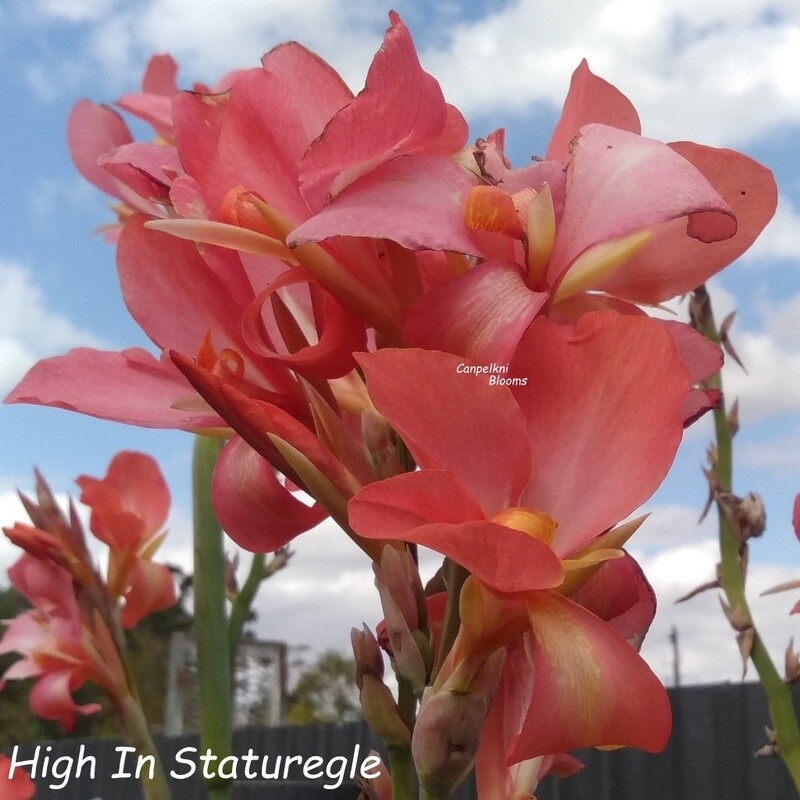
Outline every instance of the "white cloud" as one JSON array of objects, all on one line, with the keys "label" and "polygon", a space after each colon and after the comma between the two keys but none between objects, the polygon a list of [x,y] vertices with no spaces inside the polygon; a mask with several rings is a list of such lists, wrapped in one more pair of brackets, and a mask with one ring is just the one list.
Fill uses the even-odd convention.
[{"label": "white cloud", "polygon": [[560,106],[571,71],[584,55],[596,72],[619,86],[637,104],[647,134],[669,139],[690,138],[715,144],[742,144],[781,124],[800,123],[797,83],[791,79],[800,65],[800,15],[795,5],[786,1],[778,6],[752,0],[731,4],[718,2],[704,4],[700,11],[696,3],[655,0],[646,4],[623,0],[601,3],[580,0],[552,5],[518,0],[491,17],[455,26],[449,44],[425,59],[445,87],[449,98],[469,114],[497,110],[528,110],[536,100]]},{"label": "white cloud", "polygon": [[761,265],[772,260],[790,259],[800,264],[800,209],[796,208],[789,197],[780,195],[776,215],[755,243],[742,258],[745,262]]},{"label": "white cloud", "polygon": [[74,23],[97,20],[112,8],[114,0],[37,0],[33,4],[37,13],[46,18],[65,21]]},{"label": "white cloud", "polygon": [[29,272],[20,264],[0,259],[0,285],[2,289],[2,299],[0,303],[0,394],[5,395],[22,377],[25,371],[41,357],[76,346],[102,346],[100,340],[89,332],[78,327],[62,314],[52,309],[39,286],[34,282]]}]

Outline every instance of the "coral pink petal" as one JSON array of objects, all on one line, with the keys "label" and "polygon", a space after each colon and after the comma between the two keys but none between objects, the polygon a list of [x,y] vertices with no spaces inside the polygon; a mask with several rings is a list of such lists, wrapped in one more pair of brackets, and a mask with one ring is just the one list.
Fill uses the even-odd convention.
[{"label": "coral pink petal", "polygon": [[142,92],[149,94],[156,94],[171,97],[179,91],[177,83],[178,64],[170,54],[156,54],[149,59],[142,81]]},{"label": "coral pink petal", "polygon": [[592,123],[600,123],[637,134],[642,133],[638,114],[630,101],[615,87],[592,73],[585,58],[573,73],[569,89],[560,118],[555,128],[545,158],[568,162],[571,157],[571,143],[583,126]]},{"label": "coral pink petal", "polygon": [[565,204],[549,266],[548,279],[555,284],[578,255],[591,246],[678,219],[683,219],[684,234],[703,242],[713,242],[732,237],[737,231],[735,214],[700,171],[666,144],[603,125],[591,124],[583,128],[569,170]]},{"label": "coral pink petal", "polygon": [[220,523],[225,531],[238,545],[251,552],[272,552],[321,522],[328,514],[319,503],[309,507],[298,499],[279,482],[271,465],[239,437],[228,442],[220,455],[215,468],[212,486],[212,498]]},{"label": "coral pink petal", "polygon": [[773,216],[777,202],[777,190],[774,178],[770,171],[750,158],[734,151],[709,147],[688,142],[672,143],[671,148],[699,170],[718,194],[726,201],[736,215],[738,226],[733,237],[717,242],[706,243],[686,236],[686,229],[682,220],[664,223],[656,228],[650,242],[618,271],[607,278],[596,287],[637,302],[654,304],[691,291],[741,255],[749,248]]},{"label": "coral pink petal", "polygon": [[575,592],[570,595],[570,599],[588,610],[607,623],[633,647],[638,650],[653,620],[656,610],[656,599],[654,591],[646,579],[638,563],[627,552],[624,557],[607,561]]},{"label": "coral pink petal", "polygon": [[143,453],[128,451],[122,451],[114,456],[103,481],[116,491],[121,507],[140,516],[148,534],[154,533],[165,524],[170,506],[170,493],[162,473],[156,461],[151,457]]},{"label": "coral pink petal", "polygon": [[153,612],[169,608],[175,604],[176,600],[175,584],[172,574],[167,566],[146,560],[136,560],[130,578],[130,587],[125,595],[125,602],[120,619],[123,626],[129,629],[134,627],[143,618]]},{"label": "coral pink petal", "polygon": [[360,236],[390,239],[411,250],[439,250],[479,254],[479,249],[464,222],[464,203],[466,195],[473,182],[460,167],[448,160],[429,156],[406,156],[381,165],[349,186],[314,216],[296,228],[286,240],[290,246],[320,241],[336,236]]},{"label": "coral pink petal", "polygon": [[203,259],[194,243],[145,228],[145,217],[137,216],[127,222],[119,240],[117,256],[117,265],[124,299],[130,313],[152,340],[161,348],[174,348],[193,355],[197,353],[208,331],[212,330],[213,344],[218,351],[225,347],[242,350],[240,329],[241,309],[230,295],[224,282]]},{"label": "coral pink petal", "polygon": [[533,292],[528,288],[518,267],[510,264],[488,263],[468,271],[454,280],[426,294],[410,308],[404,328],[404,337],[409,345],[459,354],[479,363],[507,363],[522,335],[549,298],[548,292]]},{"label": "coral pink petal", "polygon": [[659,322],[646,317],[618,315],[612,312],[594,312],[583,315],[574,326],[560,326],[540,317],[526,332],[512,361],[510,374],[529,374],[535,377],[525,386],[511,389],[526,419],[535,469],[533,478],[519,505],[540,509],[559,524],[552,546],[563,557],[627,516],[652,495],[665,476],[675,455],[683,430],[682,405],[691,382],[671,335]]},{"label": "coral pink petal", "polygon": [[[407,532],[404,540],[427,547],[456,561],[487,586],[497,592],[515,594],[556,587],[562,583],[564,574],[560,561],[546,543],[517,530],[489,521],[484,520],[459,523],[430,523]],[[366,538],[381,538],[376,528],[371,528],[375,532]]]},{"label": "coral pink petal", "polygon": [[70,153],[79,172],[89,181],[103,191],[115,197],[119,196],[118,183],[104,168],[98,165],[98,159],[113,152],[117,147],[133,142],[132,136],[121,116],[107,106],[99,105],[87,100],[81,100],[70,111],[67,126],[67,136]]},{"label": "coral pink petal", "polygon": [[296,110],[302,122],[308,142],[312,142],[319,137],[328,121],[341,109],[353,99],[353,94],[336,71],[317,55],[296,42],[287,42],[277,46],[261,59],[264,69],[280,78],[292,92],[296,100]]},{"label": "coral pink petal", "polygon": [[68,571],[52,561],[39,558],[25,552],[8,570],[8,576],[12,586],[34,606],[48,612],[56,609],[61,615],[68,616],[77,610],[72,589],[72,578]]},{"label": "coral pink petal", "polygon": [[367,387],[373,402],[410,449],[418,465],[426,469],[451,469],[489,516],[518,504],[517,500],[530,479],[531,459],[525,432],[525,421],[509,390],[502,386],[490,386],[487,375],[464,374],[465,360],[449,354],[411,349],[386,350],[357,356],[367,380]]},{"label": "coral pink petal", "polygon": [[466,141],[467,128],[462,119],[459,127],[455,111],[446,105],[438,82],[421,68],[411,37],[405,25],[395,16],[367,75],[365,89],[351,102],[331,119],[321,136],[311,146],[302,163],[302,188],[309,205],[313,209],[320,209],[328,196],[334,196],[354,180],[380,164],[403,154],[422,152],[448,155],[460,149]]},{"label": "coral pink petal", "polygon": [[634,746],[652,752],[659,752],[666,745],[671,729],[670,705],[664,687],[633,648],[608,625],[589,612],[555,592],[536,592],[528,600],[529,617],[534,634],[534,685],[529,711],[511,753],[511,762],[582,747],[605,746]]},{"label": "coral pink petal", "polygon": [[221,420],[210,408],[203,410],[183,410],[175,405],[190,395],[199,400],[185,378],[168,362],[160,362],[142,348],[131,348],[120,353],[99,351],[89,348],[76,348],[64,355],[39,361],[5,399],[5,403],[27,403],[61,408],[101,418],[145,427],[193,430],[220,426]]},{"label": "coral pink petal", "polygon": [[11,774],[12,760],[4,754],[0,754],[0,795],[6,800],[32,800],[36,791],[36,786],[28,773],[20,767],[15,767],[12,778]]},{"label": "coral pink petal", "polygon": [[366,537],[389,539],[404,539],[411,530],[430,523],[457,523],[484,519],[484,513],[480,506],[463,486],[454,473],[448,470],[427,469],[420,471],[398,475],[364,487],[350,502],[348,507],[350,524],[357,533]]}]

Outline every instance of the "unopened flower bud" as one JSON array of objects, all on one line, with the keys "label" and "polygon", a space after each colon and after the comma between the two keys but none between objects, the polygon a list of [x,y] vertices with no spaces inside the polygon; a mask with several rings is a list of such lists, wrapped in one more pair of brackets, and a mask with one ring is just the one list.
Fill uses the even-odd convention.
[{"label": "unopened flower bud", "polygon": [[471,692],[457,692],[445,689],[434,695],[423,704],[412,738],[412,753],[420,781],[427,792],[433,796],[448,796],[457,787],[472,768],[489,705],[483,693]]},{"label": "unopened flower bud", "polygon": [[407,746],[411,738],[411,734],[401,717],[395,700],[389,688],[378,678],[369,674],[363,674],[360,695],[360,700],[365,720],[371,728],[382,740],[388,746]]},{"label": "unopened flower bud", "polygon": [[378,642],[368,627],[364,625],[361,631],[355,628],[351,629],[351,642],[356,664],[356,680],[358,688],[362,689],[364,675],[371,675],[381,681],[384,674],[383,659]]}]

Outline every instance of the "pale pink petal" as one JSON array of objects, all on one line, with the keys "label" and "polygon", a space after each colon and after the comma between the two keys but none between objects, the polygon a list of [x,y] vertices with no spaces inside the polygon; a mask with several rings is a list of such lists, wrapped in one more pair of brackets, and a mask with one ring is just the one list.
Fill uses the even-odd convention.
[{"label": "pale pink petal", "polygon": [[96,703],[81,705],[76,704],[71,695],[71,690],[79,687],[71,685],[75,679],[75,673],[68,671],[63,671],[45,674],[39,679],[30,692],[29,701],[31,709],[37,716],[58,722],[65,731],[73,730],[77,715],[86,715],[98,712],[103,707]]},{"label": "pale pink petal", "polygon": [[337,236],[360,236],[390,239],[411,250],[440,250],[476,254],[480,252],[464,222],[464,204],[466,193],[474,182],[461,168],[449,160],[427,156],[404,156],[377,167],[351,184],[337,197],[307,221],[296,228],[286,240],[290,246],[320,241]]},{"label": "pale pink petal", "polygon": [[163,137],[172,138],[172,98],[166,96],[141,92],[127,93],[115,102],[118,107],[149,124]]},{"label": "pale pink petal", "polygon": [[693,382],[698,383],[718,373],[722,367],[724,359],[721,348],[712,342],[689,325],[685,323],[673,320],[663,320],[662,322],[673,337],[678,348],[679,354]]},{"label": "pale pink petal", "polygon": [[598,284],[598,288],[637,302],[654,304],[691,291],[738,257],[750,247],[774,214],[777,202],[777,188],[771,172],[750,158],[734,151],[709,147],[687,142],[678,142],[669,146],[698,169],[735,213],[738,224],[735,235],[721,241],[706,243],[687,237],[683,220],[665,223],[655,228],[652,240],[619,270]]},{"label": "pale pink petal", "polygon": [[182,172],[182,168],[176,149],[170,146],[134,142],[130,144],[121,146],[111,153],[100,157],[97,162],[119,181],[127,186],[146,201],[157,203],[168,203],[173,176]]},{"label": "pale pink petal", "polygon": [[64,355],[43,360],[35,365],[5,399],[5,403],[27,403],[61,408],[97,417],[146,427],[194,430],[221,426],[221,420],[210,408],[204,407],[197,410],[183,410],[178,404],[190,397],[199,398],[185,379],[170,362],[160,362],[142,348],[131,348],[120,353],[100,351],[89,348],[76,348]]},{"label": "pale pink petal", "polygon": [[519,505],[540,509],[559,524],[552,547],[563,557],[630,514],[653,493],[664,478],[674,458],[683,431],[682,405],[691,382],[671,335],[659,322],[646,317],[618,315],[612,312],[585,313],[574,326],[558,326],[541,317],[527,330],[511,363],[510,374],[533,375],[527,386],[511,388],[525,416],[535,468],[533,478]]},{"label": "pale pink petal", "polygon": [[171,97],[179,91],[177,84],[178,65],[174,58],[168,53],[153,55],[148,62],[142,80],[142,91],[149,94],[157,94]]},{"label": "pale pink petal", "polygon": [[[0,655],[11,653],[17,653],[28,656],[40,649],[46,648],[51,638],[48,632],[34,615],[34,612],[26,612],[15,617],[7,626],[0,641]],[[18,670],[26,673],[35,670],[32,674],[37,674],[42,671],[32,660],[27,667],[19,667]],[[3,680],[9,680],[19,676],[7,671]]]},{"label": "pale pink petal", "polygon": [[119,197],[119,184],[110,174],[97,163],[100,157],[111,153],[118,147],[132,142],[133,138],[127,126],[120,115],[107,106],[99,105],[87,100],[81,100],[70,111],[67,127],[67,139],[72,158],[79,172],[89,181],[107,194]]},{"label": "pale pink petal", "polygon": [[531,460],[525,433],[525,421],[509,390],[502,386],[490,386],[487,375],[464,374],[465,360],[449,354],[412,349],[394,350],[387,349],[371,354],[361,354],[356,357],[363,368],[371,400],[408,446],[418,465],[426,469],[451,469],[488,515],[518,505],[517,500],[530,478]]},{"label": "pale pink petal", "polygon": [[555,592],[542,591],[531,594],[528,609],[534,636],[534,683],[529,711],[511,753],[511,762],[582,747],[607,746],[634,746],[652,752],[659,752],[666,745],[671,729],[670,705],[664,687],[633,648],[608,625],[589,612]]},{"label": "pale pink petal", "polygon": [[72,589],[72,577],[68,571],[52,561],[39,558],[25,552],[8,570],[8,576],[12,586],[34,606],[48,614],[55,613],[64,616],[72,616],[77,610]]},{"label": "pale pink petal", "polygon": [[732,237],[738,228],[734,213],[699,170],[663,143],[603,125],[592,124],[583,128],[569,170],[566,200],[548,270],[548,281],[555,283],[575,259],[592,245],[609,241],[677,219],[682,219],[684,234],[704,242],[712,242]]},{"label": "pale pink petal", "polygon": [[616,87],[595,75],[589,69],[587,62],[584,58],[572,75],[570,86],[559,120],[555,128],[545,158],[567,161],[571,158],[571,144],[583,126],[592,123],[600,123],[635,133],[642,133],[638,114],[629,100]]},{"label": "pale pink petal", "polygon": [[480,506],[459,481],[456,475],[448,470],[425,469],[420,471],[398,475],[364,487],[350,502],[348,507],[350,524],[356,532],[363,536],[387,539],[404,539],[411,530],[430,523],[457,523],[484,519],[485,515]]},{"label": "pale pink petal", "polygon": [[228,442],[219,457],[214,473],[212,492],[214,506],[223,529],[238,545],[251,552],[271,552],[286,544],[299,534],[317,525],[328,515],[320,504],[309,506],[300,501],[278,481],[272,466],[239,437]]},{"label": "pale pink petal", "polygon": [[143,618],[153,612],[169,608],[176,603],[175,583],[171,572],[167,566],[146,560],[137,559],[130,574],[130,586],[125,595],[125,601],[120,618],[121,624],[126,628],[131,629]]},{"label": "pale pink petal", "polygon": [[335,196],[346,186],[378,165],[403,154],[421,152],[448,155],[460,149],[466,141],[467,127],[460,115],[446,104],[437,80],[422,70],[409,31],[396,15],[392,13],[390,26],[368,72],[364,91],[331,119],[321,136],[312,145],[302,164],[303,193],[312,209],[320,209],[328,196]]},{"label": "pale pink petal", "polygon": [[426,294],[410,308],[404,328],[404,336],[409,345],[460,354],[478,363],[507,363],[523,333],[550,296],[547,292],[534,292],[529,289],[523,278],[520,268],[512,264],[486,263],[467,272],[441,287]]}]

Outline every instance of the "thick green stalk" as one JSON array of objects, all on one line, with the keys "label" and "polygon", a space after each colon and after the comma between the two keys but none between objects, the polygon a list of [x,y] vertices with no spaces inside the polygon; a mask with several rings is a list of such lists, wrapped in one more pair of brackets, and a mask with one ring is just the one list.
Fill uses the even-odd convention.
[{"label": "thick green stalk", "polygon": [[448,558],[446,558],[443,567],[444,579],[447,590],[447,597],[438,655],[432,673],[432,683],[436,678],[456,639],[460,626],[460,595],[462,586],[469,575],[468,571],[456,562]]},{"label": "thick green stalk", "polygon": [[[745,592],[745,578],[742,568],[739,542],[723,509],[718,505],[720,561],[720,582],[729,606],[753,627],[754,636],[750,656],[766,696],[769,711],[778,746],[778,752],[791,776],[796,789],[800,794],[800,731],[789,686],[782,680],[755,626]],[[716,449],[716,477],[722,491],[732,492],[733,462],[732,434],[723,395],[719,408],[714,410]],[[709,300],[703,317],[703,334],[718,345],[721,341]],[[722,390],[722,380],[719,374],[705,382],[708,388]]]},{"label": "thick green stalk", "polygon": [[251,607],[264,576],[266,561],[266,555],[256,553],[253,557],[247,579],[233,602],[230,615],[229,630],[230,669],[233,676],[237,651],[241,640],[244,628],[249,616]]},{"label": "thick green stalk", "polygon": [[416,794],[415,783],[416,773],[409,745],[399,745],[395,746],[387,746],[389,766],[392,782],[392,800],[414,800]]},{"label": "thick green stalk", "polygon": [[[211,480],[216,459],[222,444],[219,440],[198,435],[195,442],[193,465],[194,547],[194,602],[201,726],[200,740],[202,753],[209,749],[220,760],[232,754],[232,700],[229,641],[225,604],[226,592],[225,560],[222,532],[211,503]],[[229,780],[215,776],[206,782],[210,800],[229,800],[231,787]]]}]

